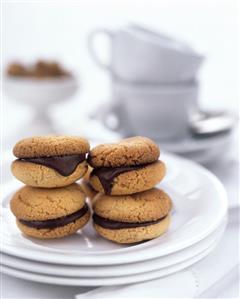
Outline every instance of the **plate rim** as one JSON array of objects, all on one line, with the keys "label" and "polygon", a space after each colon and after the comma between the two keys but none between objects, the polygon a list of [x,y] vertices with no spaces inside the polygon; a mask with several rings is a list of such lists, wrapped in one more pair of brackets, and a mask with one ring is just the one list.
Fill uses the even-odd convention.
[{"label": "plate rim", "polygon": [[226,133],[204,138],[194,139],[192,139],[190,134],[188,135],[186,139],[187,143],[184,142],[184,143],[161,141],[156,142],[159,144],[163,147],[164,151],[168,152],[169,150],[176,155],[177,154],[185,154],[194,152],[199,151],[203,151],[208,150],[213,146],[225,143],[233,136],[234,132],[234,130],[233,130]]},{"label": "plate rim", "polygon": [[[225,218],[218,228],[210,235],[208,236],[209,240],[204,239],[186,249],[191,249],[195,246],[193,254],[184,255],[184,248],[182,251],[183,258],[179,258],[173,263],[167,264],[166,261],[164,267],[159,262],[165,257],[158,257],[154,259],[142,261],[142,264],[146,264],[150,261],[155,261],[154,266],[148,267],[139,271],[129,272],[128,269],[124,274],[124,271],[120,271],[120,275],[116,275],[116,270],[115,268],[114,273],[111,272],[111,277],[116,277],[129,275],[133,275],[167,268],[167,267],[175,265],[185,261],[199,254],[205,250],[210,247],[221,239],[223,235],[227,225],[227,218]],[[49,266],[60,266],[59,269],[55,268],[54,271],[50,271],[49,267],[44,271],[35,270],[33,271],[29,270],[33,265],[29,264],[24,270],[24,263],[26,260],[22,261],[22,263],[17,266],[14,266],[7,262],[7,263],[4,262],[4,258],[7,255],[3,253],[2,256],[2,264],[13,268],[31,272],[39,274],[49,274],[55,276],[60,276],[58,272],[62,266],[65,274],[66,272],[66,266],[68,267],[67,272],[73,271],[69,268],[82,268],[78,266],[61,265],[59,264],[49,264]],[[107,277],[110,275],[110,269],[121,266],[119,265],[108,265],[109,269],[109,273],[106,275],[105,265],[101,266],[97,266],[101,269],[101,275],[93,275],[86,272],[86,269],[79,269],[77,270],[85,274],[75,274],[74,273],[74,277],[82,277],[85,275],[85,277]],[[85,268],[91,268],[96,274],[96,266],[85,266]],[[14,264],[14,260],[19,259],[19,258],[10,255],[10,260],[12,257],[12,264]],[[29,262],[33,264],[42,264],[35,261],[27,260]],[[172,256],[178,252],[168,255],[168,258],[172,259]],[[139,270],[139,267],[131,267],[132,263],[131,262],[130,267],[134,269]],[[204,245],[199,243],[206,241]],[[66,277],[71,277],[72,275],[66,275]],[[128,266],[129,268],[129,264],[125,264]],[[119,268],[117,272],[119,274]],[[133,263],[138,264],[139,262]],[[9,259],[9,254],[7,256]],[[73,272],[77,273],[77,271]],[[198,248],[201,247],[201,249]]]},{"label": "plate rim", "polygon": [[[50,277],[46,275],[41,275],[34,273],[26,271],[22,271],[12,268],[1,265],[2,269],[2,273],[23,279],[32,281],[57,285],[80,286],[99,286],[122,285],[128,283],[128,284],[144,282],[166,276],[182,270],[196,263],[204,258],[214,250],[217,245],[219,240],[211,246],[198,255],[191,258],[183,262],[176,265],[171,266],[164,269],[137,274],[131,276],[129,275],[123,276],[121,281],[117,283],[114,281],[120,278],[116,277],[107,279],[105,277],[99,280],[95,279],[95,280],[87,278],[75,278],[71,279],[62,277],[59,280],[59,277]],[[135,276],[142,277],[142,279],[136,280],[134,281],[129,278],[133,277],[134,279]],[[18,271],[18,276],[12,274],[15,272],[16,274]],[[46,278],[51,279],[51,281],[47,281]],[[25,274],[25,278],[20,275]],[[113,281],[109,284],[109,280]]]}]

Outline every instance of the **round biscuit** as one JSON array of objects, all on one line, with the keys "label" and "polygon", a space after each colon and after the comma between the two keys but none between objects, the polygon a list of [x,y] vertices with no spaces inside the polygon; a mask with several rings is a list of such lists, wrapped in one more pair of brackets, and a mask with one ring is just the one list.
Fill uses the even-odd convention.
[{"label": "round biscuit", "polygon": [[84,206],[85,202],[85,196],[81,189],[79,185],[75,183],[71,185],[64,188],[45,189],[43,188],[35,188],[27,186],[22,187],[21,189],[14,194],[10,202],[10,207],[12,212],[16,217],[16,218],[29,221],[33,220],[37,220],[41,221],[53,219],[66,216],[71,214],[79,210]]},{"label": "round biscuit", "polygon": [[150,240],[158,237],[166,232],[170,224],[170,216],[168,215],[162,220],[158,223],[151,225],[140,227],[133,228],[119,229],[107,229],[100,226],[94,223],[94,227],[99,234],[103,237],[114,242],[122,244],[126,244],[137,243],[143,241]]},{"label": "round biscuit", "polygon": [[126,222],[135,223],[142,222],[155,221],[167,215],[171,211],[172,203],[170,197],[162,190],[155,188],[146,191],[130,195],[114,196],[110,196],[100,193],[95,196],[94,200],[93,209],[96,214],[104,218],[121,222]]},{"label": "round biscuit", "polygon": [[73,173],[68,176],[63,176],[55,170],[49,167],[42,165],[34,163],[18,160],[12,161],[11,169],[12,173],[17,179],[25,184],[33,187],[50,188],[54,188],[67,186],[73,183],[81,178],[87,171],[88,166],[86,161],[79,164]]},{"label": "round biscuit", "polygon": [[[121,174],[114,178],[113,183],[112,181],[111,195],[121,195],[132,194],[148,190],[152,188],[157,184],[164,178],[166,171],[165,164],[161,161],[157,161],[146,165],[140,169],[128,171]],[[106,193],[97,175],[90,176],[89,181],[92,187],[98,192]]]},{"label": "round biscuit", "polygon": [[14,146],[13,150],[13,154],[18,158],[31,158],[35,157],[56,156],[66,155],[81,154],[88,153],[90,148],[89,144],[87,140],[83,138],[75,136],[33,136],[35,137],[26,138],[21,140]]},{"label": "round biscuit", "polygon": [[38,229],[29,227],[23,224],[17,220],[16,222],[18,227],[25,235],[36,238],[41,239],[55,239],[65,237],[73,234],[86,225],[90,218],[90,212],[88,211],[87,213],[75,221],[63,226],[52,229]]},{"label": "round biscuit", "polygon": [[122,140],[116,143],[99,145],[92,149],[88,157],[88,161],[91,166],[96,168],[103,167],[115,167],[137,165],[144,164],[153,162],[159,159],[160,152],[159,147],[155,142],[150,139],[146,137],[136,136],[138,137],[133,137]]}]

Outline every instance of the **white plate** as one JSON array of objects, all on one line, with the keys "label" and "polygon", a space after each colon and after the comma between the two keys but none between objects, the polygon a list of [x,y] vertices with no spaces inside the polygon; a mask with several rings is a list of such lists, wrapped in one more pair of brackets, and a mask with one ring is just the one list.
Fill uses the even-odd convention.
[{"label": "white plate", "polygon": [[232,134],[232,132],[228,132],[228,133],[202,138],[196,138],[190,135],[190,134],[184,138],[180,140],[171,141],[167,142],[162,141],[160,142],[161,148],[162,148],[167,151],[180,154],[186,154],[191,152],[200,151],[210,150],[214,147],[215,148],[221,148],[224,144],[228,143],[231,138]]},{"label": "white plate", "polygon": [[141,244],[128,246],[115,244],[100,237],[93,229],[90,223],[79,233],[64,239],[56,240],[47,240],[43,241],[25,237],[20,233],[15,224],[15,220],[13,216],[9,211],[8,205],[9,197],[3,201],[3,242],[2,251],[5,253],[27,259],[52,263],[78,265],[105,265],[130,263],[147,260],[173,253],[188,247],[200,241],[212,233],[219,225],[226,214],[227,208],[227,199],[225,191],[222,185],[216,177],[204,168],[194,163],[184,159],[165,154],[161,158],[165,161],[168,168],[167,176],[159,186],[167,192],[172,197],[174,205],[174,211],[170,228],[166,234],[156,239]]},{"label": "white plate", "polygon": [[2,259],[1,261],[3,265],[17,269],[38,273],[46,274],[56,276],[62,276],[63,272],[65,277],[103,277],[108,276],[115,277],[138,274],[161,269],[174,265],[187,260],[199,254],[214,244],[222,235],[226,226],[226,218],[217,230],[206,238],[194,245],[185,249],[169,255],[158,258],[140,262],[120,265],[102,266],[86,267],[88,266],[70,266],[42,263],[18,258],[10,255],[2,254]]},{"label": "white plate", "polygon": [[174,273],[184,269],[194,264],[202,259],[210,253],[215,247],[217,242],[198,255],[194,257],[176,265],[168,267],[163,269],[150,272],[133,275],[131,276],[113,277],[105,278],[107,277],[99,278],[74,278],[58,277],[38,274],[31,272],[22,271],[17,269],[5,266],[1,266],[3,273],[8,275],[27,280],[38,282],[60,285],[77,286],[104,286],[115,285],[128,284],[146,281],[166,276]]}]

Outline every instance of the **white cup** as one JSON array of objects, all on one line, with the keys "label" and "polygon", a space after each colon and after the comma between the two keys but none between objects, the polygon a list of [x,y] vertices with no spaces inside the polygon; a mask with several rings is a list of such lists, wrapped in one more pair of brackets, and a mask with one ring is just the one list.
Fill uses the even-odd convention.
[{"label": "white cup", "polygon": [[[193,80],[196,76],[204,57],[198,54],[185,44],[160,34],[138,26],[130,26],[114,31],[106,29],[99,29],[92,32],[88,38],[88,45],[90,53],[97,65],[111,73],[113,77],[116,77],[123,81],[133,82],[156,83],[169,83],[184,82]],[[97,49],[95,37],[105,35],[110,39],[111,47],[111,55],[109,64],[103,62],[100,58]]]},{"label": "white cup", "polygon": [[[187,84],[175,85],[164,85],[152,86],[128,84],[114,80],[113,85],[113,100],[109,103],[99,109],[97,115],[107,128],[119,132],[124,136],[143,135],[158,140],[183,139],[189,132],[189,122],[190,116],[197,112],[198,106],[198,84],[195,82]],[[116,123],[110,122],[115,118]]]}]

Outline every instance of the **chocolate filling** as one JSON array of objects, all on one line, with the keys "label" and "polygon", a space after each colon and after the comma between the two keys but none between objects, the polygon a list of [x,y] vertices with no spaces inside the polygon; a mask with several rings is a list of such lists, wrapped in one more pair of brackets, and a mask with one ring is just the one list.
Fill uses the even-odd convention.
[{"label": "chocolate filling", "polygon": [[76,169],[79,164],[85,160],[85,154],[76,154],[72,155],[52,156],[43,157],[25,158],[21,158],[18,160],[22,161],[34,163],[49,167],[55,170],[60,174],[63,176],[68,176],[72,174]]},{"label": "chocolate filling", "polygon": [[96,168],[91,172],[91,176],[95,176],[94,175],[98,177],[101,183],[105,193],[109,195],[111,192],[112,187],[114,178],[120,175],[120,174],[134,170],[137,170],[144,167],[145,166],[149,164],[144,164],[146,165],[141,165],[127,166],[117,167],[113,168],[109,167]]},{"label": "chocolate filling", "polygon": [[112,230],[119,229],[134,228],[141,227],[145,227],[151,225],[156,224],[163,220],[167,215],[159,219],[154,221],[142,222],[134,223],[124,222],[120,222],[104,218],[96,214],[93,214],[93,222],[100,226],[107,229],[114,229]]},{"label": "chocolate filling", "polygon": [[20,219],[18,219],[18,221],[26,226],[31,227],[37,229],[53,229],[55,228],[64,226],[70,223],[75,221],[86,214],[87,213],[89,209],[86,203],[81,209],[69,215],[61,217],[54,219],[47,220],[43,221],[31,221]]}]

